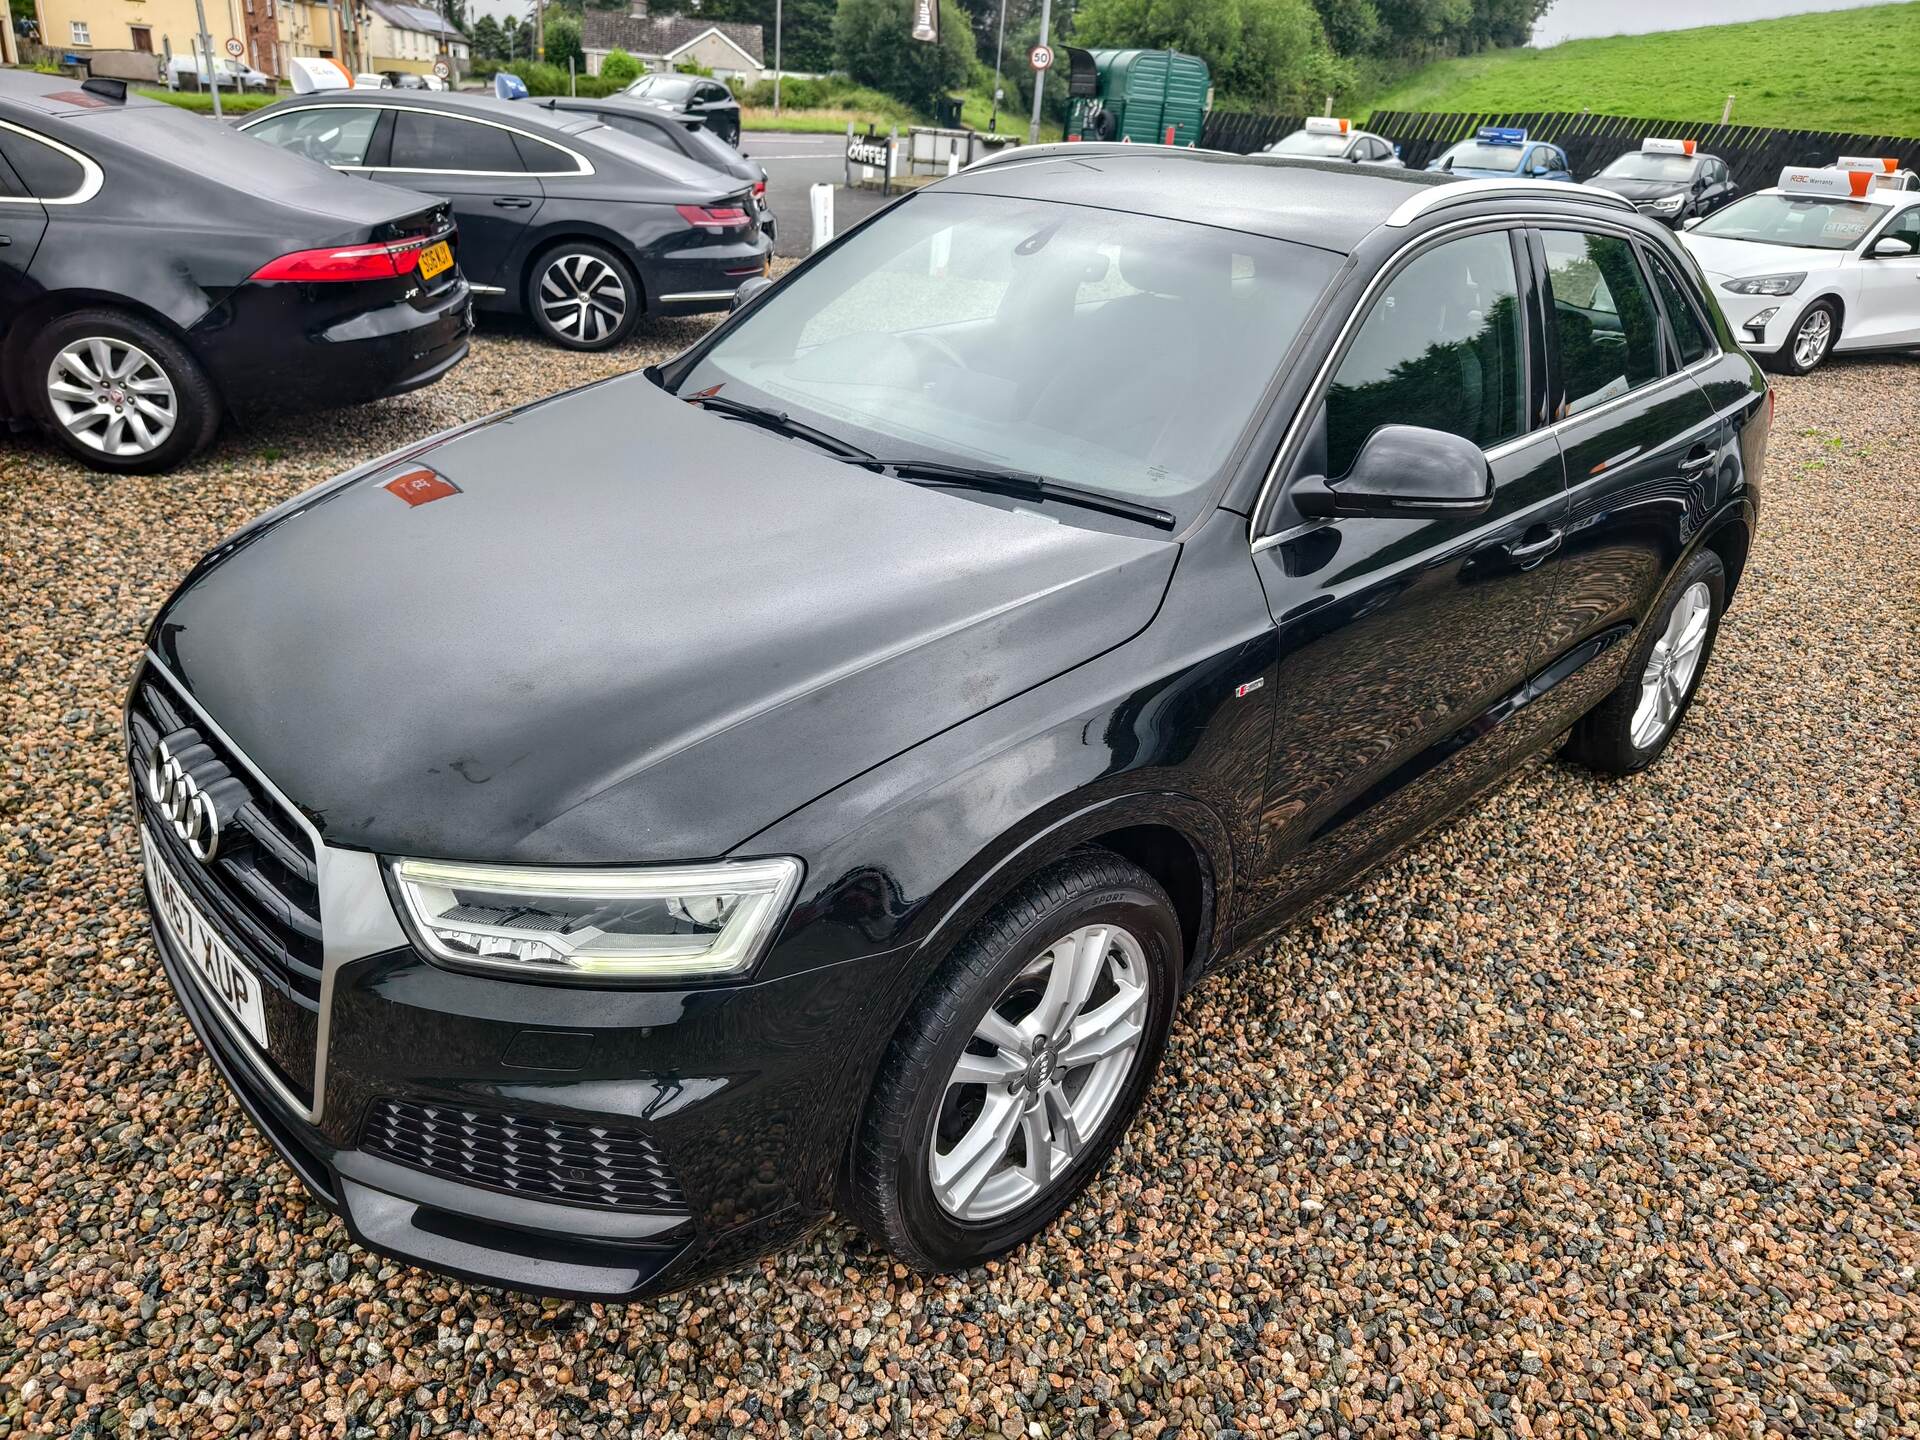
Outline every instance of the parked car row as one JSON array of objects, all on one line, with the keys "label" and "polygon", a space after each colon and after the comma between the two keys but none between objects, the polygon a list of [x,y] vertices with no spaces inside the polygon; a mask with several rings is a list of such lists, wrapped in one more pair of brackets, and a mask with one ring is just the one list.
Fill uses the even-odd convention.
[{"label": "parked car row", "polygon": [[130,93],[123,82],[0,71],[0,415],[15,425],[40,425],[74,456],[99,470],[155,472],[178,464],[208,443],[228,416],[361,402],[430,384],[465,357],[475,309],[526,316],[545,338],[570,349],[602,349],[622,342],[641,318],[727,309],[743,281],[764,276],[772,252],[762,172],[670,112],[626,101],[522,106],[470,95],[359,87],[297,95],[230,127]]}]

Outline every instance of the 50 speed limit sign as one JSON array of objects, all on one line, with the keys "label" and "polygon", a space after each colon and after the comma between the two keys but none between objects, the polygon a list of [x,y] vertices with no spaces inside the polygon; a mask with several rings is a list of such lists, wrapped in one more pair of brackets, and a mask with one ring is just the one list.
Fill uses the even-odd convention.
[{"label": "50 speed limit sign", "polygon": [[1030,65],[1035,71],[1042,72],[1048,69],[1053,62],[1054,56],[1052,49],[1044,44],[1037,44],[1029,52]]}]

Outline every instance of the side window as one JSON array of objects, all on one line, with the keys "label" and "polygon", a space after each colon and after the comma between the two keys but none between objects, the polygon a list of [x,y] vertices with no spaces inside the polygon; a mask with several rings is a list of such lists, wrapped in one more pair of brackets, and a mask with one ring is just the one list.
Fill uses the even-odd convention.
[{"label": "side window", "polygon": [[381,112],[372,106],[320,107],[286,112],[264,120],[245,131],[250,136],[332,166],[362,166]]},{"label": "side window", "polygon": [[641,119],[620,114],[606,114],[599,117],[603,122],[620,131],[677,154],[679,149],[661,128]]},{"label": "side window", "polygon": [[84,167],[65,152],[17,130],[0,127],[0,152],[24,187],[26,194],[43,201],[57,201],[77,195],[86,184],[87,176]]},{"label": "side window", "polygon": [[511,131],[447,115],[411,109],[396,111],[390,162],[392,169],[493,173],[521,173],[524,169]]},{"label": "side window", "polygon": [[1557,330],[1563,397],[1555,418],[1577,414],[1660,377],[1657,315],[1629,242],[1619,237],[1560,230],[1542,231],[1548,265],[1554,321]]},{"label": "side window", "polygon": [[1523,428],[1522,314],[1508,233],[1502,230],[1455,239],[1419,256],[1392,278],[1371,309],[1339,367],[1326,398],[1328,475],[1336,480],[1348,472],[1363,443],[1376,427],[1394,422],[1452,432],[1490,447],[1520,434]]},{"label": "side window", "polygon": [[515,134],[511,137],[516,150],[521,168],[530,173],[550,175],[578,173],[579,166],[571,154],[556,147],[524,135]]},{"label": "side window", "polygon": [[1912,253],[1920,253],[1920,206],[1910,206],[1889,225],[1878,238],[1890,238],[1907,242],[1913,249]]},{"label": "side window", "polygon": [[1710,354],[1713,346],[1694,309],[1681,282],[1674,276],[1666,262],[1658,256],[1650,256],[1651,265],[1671,330],[1683,365],[1690,365]]}]

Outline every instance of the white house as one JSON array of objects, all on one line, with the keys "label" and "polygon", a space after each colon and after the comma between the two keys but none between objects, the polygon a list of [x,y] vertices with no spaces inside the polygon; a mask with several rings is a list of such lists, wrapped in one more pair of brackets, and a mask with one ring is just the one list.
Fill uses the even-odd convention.
[{"label": "white house", "polygon": [[589,8],[582,18],[582,45],[589,73],[598,75],[602,61],[615,50],[624,50],[650,70],[667,71],[684,64],[700,64],[722,80],[742,79],[751,83],[772,76],[766,62],[762,26],[752,23],[704,20],[696,15],[649,15],[647,0],[631,0],[629,13],[623,15]]}]

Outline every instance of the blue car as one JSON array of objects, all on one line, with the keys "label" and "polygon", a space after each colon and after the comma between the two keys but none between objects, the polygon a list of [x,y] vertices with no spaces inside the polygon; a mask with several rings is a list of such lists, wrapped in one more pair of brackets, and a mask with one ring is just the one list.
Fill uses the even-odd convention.
[{"label": "blue car", "polygon": [[1526,130],[1504,127],[1481,127],[1474,138],[1456,144],[1426,168],[1431,171],[1451,173],[1462,178],[1518,178],[1572,182],[1574,178],[1564,150],[1547,142],[1529,141]]}]

